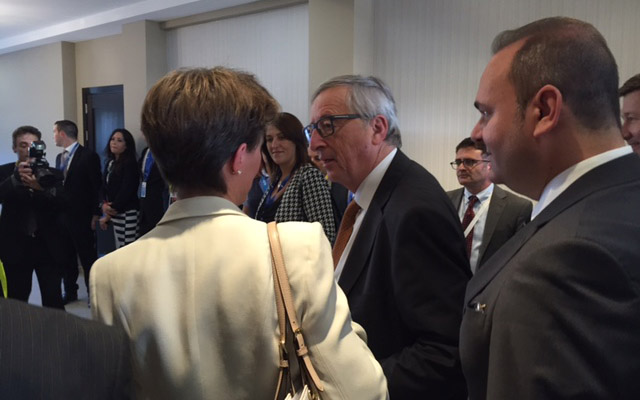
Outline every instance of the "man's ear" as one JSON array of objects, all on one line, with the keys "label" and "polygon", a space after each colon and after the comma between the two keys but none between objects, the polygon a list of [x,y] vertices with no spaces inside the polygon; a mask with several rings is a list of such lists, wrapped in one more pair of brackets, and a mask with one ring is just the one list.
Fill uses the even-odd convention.
[{"label": "man's ear", "polygon": [[539,137],[553,131],[558,124],[564,103],[562,93],[554,85],[544,85],[535,95],[530,104],[533,109],[535,120],[535,127],[533,133],[534,137]]},{"label": "man's ear", "polygon": [[388,120],[382,115],[377,115],[370,121],[370,125],[373,130],[373,139],[372,137],[373,144],[377,145],[382,143],[386,139],[388,132],[389,127]]}]

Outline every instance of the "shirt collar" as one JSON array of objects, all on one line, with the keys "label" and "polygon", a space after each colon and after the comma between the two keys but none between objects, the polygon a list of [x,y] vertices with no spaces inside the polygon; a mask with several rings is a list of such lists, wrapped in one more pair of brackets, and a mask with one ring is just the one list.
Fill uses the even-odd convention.
[{"label": "shirt collar", "polygon": [[228,200],[217,196],[198,196],[179,200],[170,205],[166,212],[158,224],[162,225],[172,221],[187,218],[200,217],[216,215],[236,215],[247,216],[238,209],[238,207]]},{"label": "shirt collar", "polygon": [[[494,184],[492,182],[489,186],[475,195],[478,199],[480,203],[482,203],[490,199],[494,188]],[[464,188],[464,199],[465,205],[469,200],[469,196],[473,195],[472,193],[467,190],[467,188]]]},{"label": "shirt collar", "polygon": [[78,141],[74,142],[63,150],[67,151],[70,154],[74,148],[78,145]]},{"label": "shirt collar", "polygon": [[394,148],[367,176],[360,185],[355,193],[354,199],[359,206],[364,210],[368,208],[379,185],[393,159],[397,152],[397,148]]},{"label": "shirt collar", "polygon": [[591,170],[603,164],[631,153],[632,149],[628,146],[618,148],[604,152],[586,159],[570,167],[559,174],[555,177],[546,185],[538,202],[533,209],[531,219],[535,218],[546,207],[579,178]]}]

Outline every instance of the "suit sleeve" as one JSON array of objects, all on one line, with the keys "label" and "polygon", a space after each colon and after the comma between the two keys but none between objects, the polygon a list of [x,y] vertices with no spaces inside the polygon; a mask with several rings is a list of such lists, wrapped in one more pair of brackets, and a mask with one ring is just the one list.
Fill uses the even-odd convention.
[{"label": "suit sleeve", "polygon": [[391,397],[407,398],[466,399],[466,390],[459,359],[458,344],[465,288],[471,274],[459,223],[448,198],[444,194],[405,206],[410,208],[403,210],[397,205],[385,221],[386,227],[389,231],[390,247],[390,280],[400,319],[409,332],[408,337],[414,338],[401,351],[381,360],[389,385]]},{"label": "suit sleeve", "polygon": [[302,189],[301,193],[302,197],[302,206],[308,222],[320,222],[323,228],[325,233],[332,245],[335,241],[337,230],[335,223],[335,219],[332,200],[329,186],[327,181],[315,167],[310,167],[304,173],[301,181]]},{"label": "suit sleeve", "polygon": [[486,394],[487,399],[520,399],[524,400],[573,398],[590,399],[633,399],[640,393],[640,358],[628,356],[640,354],[640,313],[638,288],[616,256],[598,244],[587,240],[574,238],[547,244],[536,249],[535,256],[526,257],[499,290],[500,300],[491,312],[491,325]]}]

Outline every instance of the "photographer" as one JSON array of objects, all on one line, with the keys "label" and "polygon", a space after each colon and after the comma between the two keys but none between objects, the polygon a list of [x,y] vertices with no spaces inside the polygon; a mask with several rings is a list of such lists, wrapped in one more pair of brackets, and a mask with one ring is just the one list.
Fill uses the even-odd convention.
[{"label": "photographer", "polygon": [[18,155],[18,161],[0,166],[0,203],[2,203],[2,212],[0,216],[0,258],[4,264],[7,278],[8,297],[27,302],[31,291],[32,275],[35,270],[40,288],[43,306],[64,309],[60,285],[61,273],[59,260],[61,256],[59,253],[61,246],[58,242],[60,234],[57,222],[60,208],[59,196],[62,189],[62,173],[49,167],[45,157],[45,144],[41,140],[41,133],[37,128],[30,126],[21,126],[13,132],[13,151]]}]

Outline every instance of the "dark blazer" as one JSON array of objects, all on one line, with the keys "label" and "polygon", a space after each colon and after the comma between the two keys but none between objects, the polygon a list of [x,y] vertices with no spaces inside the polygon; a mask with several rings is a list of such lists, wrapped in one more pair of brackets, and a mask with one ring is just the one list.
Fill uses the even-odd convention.
[{"label": "dark blazer", "polygon": [[347,206],[348,206],[348,200],[349,192],[347,188],[336,182],[329,182],[330,186],[330,191],[332,200],[334,207],[334,211],[336,218],[336,227],[339,228],[341,221]]},{"label": "dark blazer", "polygon": [[[161,175],[156,162],[154,162],[150,170],[149,176],[147,180],[146,193],[145,197],[140,199],[139,230],[140,237],[145,234],[155,227],[162,217],[168,206],[169,196],[168,186]],[[143,164],[146,154],[149,150],[148,147],[143,150],[142,155],[139,160],[138,167],[142,178],[144,178],[144,168]]]},{"label": "dark blazer", "polygon": [[[63,204],[56,194],[61,194],[59,186],[46,191],[30,191],[27,187],[13,184],[12,177],[17,163],[13,162],[0,166],[0,203],[2,203],[2,212],[0,218],[0,259],[5,263],[23,265],[26,258],[34,259],[25,250],[28,246],[27,238],[34,233],[45,238],[47,254],[59,260],[59,234],[58,215],[63,206]],[[29,232],[29,221],[31,217],[35,223],[36,232]]]},{"label": "dark blazer", "polygon": [[359,229],[339,280],[339,284],[347,296],[353,319],[364,327],[368,336],[368,344],[376,358],[380,361],[388,381],[390,397],[394,399],[466,399],[466,389],[459,362],[458,341],[465,285],[471,275],[459,219],[449,199],[434,177],[422,167],[398,151],[380,183]]},{"label": "dark blazer", "polygon": [[140,173],[137,160],[134,157],[127,160],[123,160],[119,167],[115,166],[115,161],[111,174],[108,173],[109,162],[105,165],[101,198],[102,201],[112,202],[111,207],[119,213],[123,213],[129,210],[137,210],[139,206],[138,192]]},{"label": "dark blazer", "polygon": [[0,368],[0,399],[130,399],[131,381],[131,360],[128,339],[124,331],[95,322],[69,315],[62,311],[33,306],[14,300],[0,298]]},{"label": "dark blazer", "polygon": [[[70,225],[85,224],[89,226],[92,216],[100,214],[98,198],[102,180],[99,156],[94,152],[79,144],[70,163],[64,183],[65,195],[67,199],[67,204],[66,211],[69,217],[67,221]],[[56,158],[56,167],[59,168],[61,155],[59,153]]]},{"label": "dark blazer", "polygon": [[[494,185],[484,229],[483,238],[478,257],[478,266],[482,265],[508,240],[523,226],[530,221],[532,209],[532,201],[511,193],[502,189],[498,186]],[[455,190],[447,192],[457,211],[461,205],[464,192],[464,188],[460,188]]]},{"label": "dark blazer", "polygon": [[465,311],[461,332],[461,356],[471,399],[610,399],[623,400],[640,399],[640,247],[637,242],[640,237],[640,157],[631,154],[604,164],[588,172],[571,185],[507,243],[477,272],[468,285],[465,300]]}]

